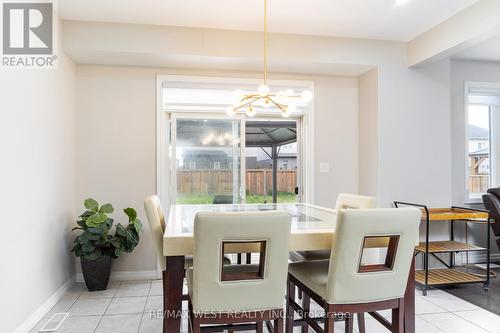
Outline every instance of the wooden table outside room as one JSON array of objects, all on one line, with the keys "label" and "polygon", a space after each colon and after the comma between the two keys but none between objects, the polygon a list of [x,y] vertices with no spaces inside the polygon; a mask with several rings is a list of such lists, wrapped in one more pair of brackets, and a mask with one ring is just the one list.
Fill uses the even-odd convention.
[{"label": "wooden table outside room", "polygon": [[[336,220],[336,211],[331,209],[303,203],[295,203],[293,204],[239,204],[217,205],[173,205],[170,210],[163,241],[163,252],[166,259],[166,270],[163,277],[164,289],[164,312],[163,332],[174,333],[181,332],[182,297],[185,255],[193,255],[193,224],[196,213],[202,211],[248,211],[281,210],[289,212],[292,217],[292,222],[290,244],[290,251],[326,250],[331,249]],[[405,297],[405,333],[415,333],[415,271],[413,262],[408,281]],[[372,244],[372,247],[379,247],[381,244]],[[243,252],[249,252],[244,249],[237,249]]]}]

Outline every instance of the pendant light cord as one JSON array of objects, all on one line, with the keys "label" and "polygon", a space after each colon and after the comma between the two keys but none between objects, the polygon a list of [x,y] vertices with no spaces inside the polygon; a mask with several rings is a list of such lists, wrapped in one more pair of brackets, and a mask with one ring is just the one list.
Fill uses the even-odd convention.
[{"label": "pendant light cord", "polygon": [[267,0],[264,0],[264,84],[267,84]]}]

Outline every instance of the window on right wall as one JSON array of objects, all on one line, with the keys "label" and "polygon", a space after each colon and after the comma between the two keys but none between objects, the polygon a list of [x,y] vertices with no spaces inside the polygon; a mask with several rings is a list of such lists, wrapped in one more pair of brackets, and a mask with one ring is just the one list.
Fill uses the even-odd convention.
[{"label": "window on right wall", "polygon": [[466,84],[467,99],[466,110],[467,129],[466,134],[466,198],[468,202],[477,202],[482,201],[481,196],[491,187],[500,186],[500,85],[490,84],[479,84]]},{"label": "window on right wall", "polygon": [[490,109],[489,105],[472,104],[468,104],[468,123],[467,130],[468,134],[466,151],[467,153],[467,168],[468,174],[467,181],[468,199],[471,201],[479,200],[489,187],[491,179],[490,170],[491,159],[490,158]]}]

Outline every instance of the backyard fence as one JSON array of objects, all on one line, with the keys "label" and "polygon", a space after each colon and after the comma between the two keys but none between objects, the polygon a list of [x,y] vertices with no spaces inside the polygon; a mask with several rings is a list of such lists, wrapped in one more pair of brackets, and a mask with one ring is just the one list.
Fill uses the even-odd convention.
[{"label": "backyard fence", "polygon": [[468,188],[470,193],[485,193],[488,188],[489,184],[489,176],[487,175],[469,175]]},{"label": "backyard fence", "polygon": [[[223,193],[232,193],[233,172],[230,170],[177,170],[177,192],[183,194],[200,194]],[[248,194],[255,195],[266,195],[272,191],[272,169],[252,169],[246,171],[245,179],[246,183],[246,190]],[[277,186],[278,192],[283,192],[294,193],[297,182],[296,179],[296,170],[277,170]]]}]

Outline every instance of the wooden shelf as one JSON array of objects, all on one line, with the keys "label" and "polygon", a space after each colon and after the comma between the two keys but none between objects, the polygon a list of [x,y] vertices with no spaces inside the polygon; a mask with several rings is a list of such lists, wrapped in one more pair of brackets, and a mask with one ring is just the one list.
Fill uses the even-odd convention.
[{"label": "wooden shelf", "polygon": [[[484,248],[473,245],[459,242],[455,241],[430,241],[429,244],[429,253],[436,253],[459,252],[480,251],[487,250]],[[425,242],[420,242],[418,246],[415,249],[420,252],[426,252]]]},{"label": "wooden shelf", "polygon": [[[431,286],[467,283],[471,283],[484,282],[485,279],[476,275],[455,269],[432,269],[434,270],[429,270],[428,285]],[[415,278],[416,282],[425,285],[425,271],[421,270],[417,270],[415,274]]]},{"label": "wooden shelf", "polygon": [[[474,211],[458,208],[451,207],[453,208],[428,208],[429,214],[429,220],[432,221],[460,220],[469,220],[478,222],[479,221],[487,222],[488,216],[488,212]],[[425,221],[426,219],[426,213],[425,209],[422,209],[422,220]]]}]

